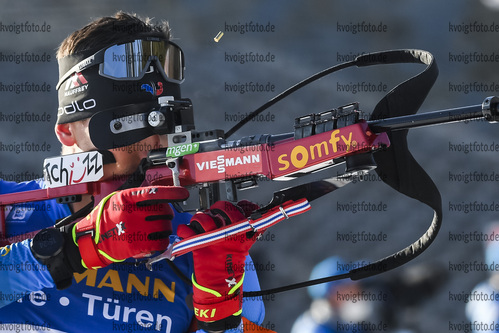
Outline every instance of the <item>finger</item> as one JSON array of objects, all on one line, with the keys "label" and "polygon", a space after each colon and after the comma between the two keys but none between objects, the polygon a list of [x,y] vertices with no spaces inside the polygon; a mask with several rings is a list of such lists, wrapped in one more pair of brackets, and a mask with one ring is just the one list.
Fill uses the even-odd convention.
[{"label": "finger", "polygon": [[160,220],[171,221],[174,217],[174,215],[172,214],[164,214],[162,215],[149,215],[145,217],[145,220],[148,221],[155,221]]},{"label": "finger", "polygon": [[189,224],[194,231],[199,234],[199,233],[208,232],[216,229],[219,227],[223,226],[222,222],[221,221],[217,221],[218,219],[205,213],[197,212],[192,218]]},{"label": "finger", "polygon": [[136,209],[143,211],[143,213],[148,215],[144,219],[147,221],[165,220],[170,222],[174,217],[174,213],[172,207],[167,203],[161,203],[163,204],[158,204],[150,206],[140,206]]},{"label": "finger", "polygon": [[179,202],[187,200],[189,197],[189,192],[186,188],[179,186],[158,186],[157,188],[157,192],[160,197],[165,200],[167,200],[171,202]]},{"label": "finger", "polygon": [[172,231],[170,230],[165,230],[163,231],[153,232],[148,235],[147,238],[150,240],[161,240],[169,238],[169,237],[172,233]]},{"label": "finger", "polygon": [[186,238],[194,236],[206,232],[217,229],[221,223],[217,223],[212,216],[205,214],[207,213],[197,212],[192,218],[188,225],[179,225],[177,229],[177,235],[182,238]]},{"label": "finger", "polygon": [[184,239],[197,235],[197,233],[188,225],[182,224],[177,227],[177,234],[179,237]]},{"label": "finger", "polygon": [[255,211],[259,209],[260,207],[256,204],[250,201],[246,200],[242,200],[238,202],[237,205],[239,207],[243,210],[245,216],[248,217]]},{"label": "finger", "polygon": [[[147,245],[143,250],[142,248],[141,253],[146,255],[157,251],[161,251],[161,252],[166,250],[169,244],[169,238],[167,237],[160,237],[151,239],[150,240],[148,235],[148,238]],[[156,237],[156,235],[152,236]]]},{"label": "finger", "polygon": [[241,208],[236,206],[229,202],[225,201],[218,201],[211,206],[210,209],[211,213],[220,217],[225,221],[224,225],[229,225],[232,223],[245,219],[244,212]]},{"label": "finger", "polygon": [[172,226],[171,219],[158,219],[150,220],[146,217],[144,222],[137,225],[136,227],[137,233],[143,233],[154,234],[159,233],[157,234],[161,235],[165,233],[168,233],[168,237],[172,232]]},{"label": "finger", "polygon": [[136,202],[136,206],[146,206],[155,205],[161,203],[178,202],[185,201],[189,197],[189,193],[187,189],[179,186],[149,186],[147,187],[137,188],[125,190],[123,194],[128,200]]}]

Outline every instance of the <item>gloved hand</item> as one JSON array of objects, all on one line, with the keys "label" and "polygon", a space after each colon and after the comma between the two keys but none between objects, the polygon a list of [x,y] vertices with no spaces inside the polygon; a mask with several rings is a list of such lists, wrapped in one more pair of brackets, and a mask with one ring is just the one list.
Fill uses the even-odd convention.
[{"label": "gloved hand", "polygon": [[148,187],[134,188],[111,193],[98,204],[87,217],[76,223],[72,231],[72,239],[79,249],[84,267],[94,269],[104,267],[114,262],[119,262],[131,257],[138,258],[146,256],[155,251],[162,251],[166,249],[169,243],[169,236],[172,231],[171,221],[174,214],[168,203],[187,200],[189,193],[184,187],[164,186],[150,186]]},{"label": "gloved hand", "polygon": [[[194,271],[193,280],[193,299],[195,315],[198,320],[199,328],[208,331],[214,331],[225,330],[237,327],[241,321],[242,303],[242,287],[245,269],[245,260],[249,250],[259,235],[252,233],[228,239],[218,243],[193,251]],[[259,208],[256,204],[246,201],[240,202],[236,205],[223,201],[218,201],[207,210],[195,214],[188,225],[180,225],[177,229],[177,235],[184,239],[192,236],[217,229],[245,219],[255,210]]]},{"label": "gloved hand", "polygon": [[67,225],[58,229],[52,228],[43,229],[33,239],[31,243],[31,249],[35,258],[46,266],[58,290],[68,288],[72,284],[73,273],[83,273],[87,268],[95,269],[133,257],[139,258],[147,255],[155,251],[162,251],[166,249],[169,243],[169,236],[172,231],[171,221],[174,213],[168,203],[186,200],[190,194],[185,188],[169,186],[151,186],[130,189],[114,192],[105,197],[86,217],[75,223]]}]

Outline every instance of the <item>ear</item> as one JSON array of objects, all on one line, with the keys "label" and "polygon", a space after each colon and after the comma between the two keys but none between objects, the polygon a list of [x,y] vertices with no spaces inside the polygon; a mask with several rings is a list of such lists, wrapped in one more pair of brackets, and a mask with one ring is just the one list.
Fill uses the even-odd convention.
[{"label": "ear", "polygon": [[75,133],[73,132],[73,128],[69,125],[71,124],[65,123],[67,124],[56,124],[55,129],[56,136],[57,136],[59,141],[64,145],[69,147],[75,145],[76,143]]}]

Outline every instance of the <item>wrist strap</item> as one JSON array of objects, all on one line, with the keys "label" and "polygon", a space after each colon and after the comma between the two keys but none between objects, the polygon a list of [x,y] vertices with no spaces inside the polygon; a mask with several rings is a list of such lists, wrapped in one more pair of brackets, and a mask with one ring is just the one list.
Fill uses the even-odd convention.
[{"label": "wrist strap", "polygon": [[[206,322],[210,322],[222,320],[232,316],[239,316],[242,311],[242,294],[241,289],[244,278],[244,273],[239,282],[225,295],[223,295],[219,292],[200,285],[197,283],[193,274],[192,278],[194,294],[193,303],[196,318],[200,321]],[[202,298],[195,294],[206,293],[214,296]]]},{"label": "wrist strap", "polygon": [[242,294],[239,292],[231,297],[227,297],[223,296],[224,300],[220,301],[220,298],[216,298],[206,299],[206,301],[213,301],[217,303],[201,304],[195,301],[193,302],[195,315],[198,320],[206,322],[218,321],[234,315],[237,316],[241,314],[242,300]]},{"label": "wrist strap", "polygon": [[[90,220],[90,215],[78,222],[72,232],[73,239],[75,243],[80,248],[80,252],[82,259],[82,265],[91,269],[97,269],[103,267],[103,261],[99,253],[99,251],[96,245],[99,242],[101,219],[106,202],[117,192],[112,192],[101,200],[98,206],[95,207],[98,211],[97,217],[95,221]],[[109,259],[111,262],[116,261],[104,253],[102,253],[104,257]],[[82,252],[81,249],[85,249]]]},{"label": "wrist strap", "polygon": [[[82,265],[87,268],[92,269],[97,269],[102,267],[102,261],[97,251],[93,236],[93,233],[87,233],[80,236],[73,234],[73,239],[75,239],[77,244],[80,249],[84,249],[85,250],[80,252],[82,259]],[[74,230],[77,228],[74,228],[73,232],[74,234]]]}]

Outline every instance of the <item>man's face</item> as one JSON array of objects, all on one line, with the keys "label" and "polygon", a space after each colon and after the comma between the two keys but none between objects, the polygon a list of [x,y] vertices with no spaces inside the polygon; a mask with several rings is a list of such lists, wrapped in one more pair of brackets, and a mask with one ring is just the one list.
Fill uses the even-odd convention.
[{"label": "man's face", "polygon": [[[146,158],[149,151],[155,149],[167,146],[166,141],[166,136],[153,135],[134,144],[127,146],[109,150],[113,153],[116,163],[108,164],[104,166],[104,178],[109,179],[118,176],[128,175],[134,172],[143,158]],[[74,139],[74,145],[63,150],[64,152],[73,153],[96,150],[90,139],[88,125],[90,118],[84,120],[78,121],[66,125],[70,128],[71,135]],[[69,143],[62,139],[58,132],[58,137],[63,145]]]}]

